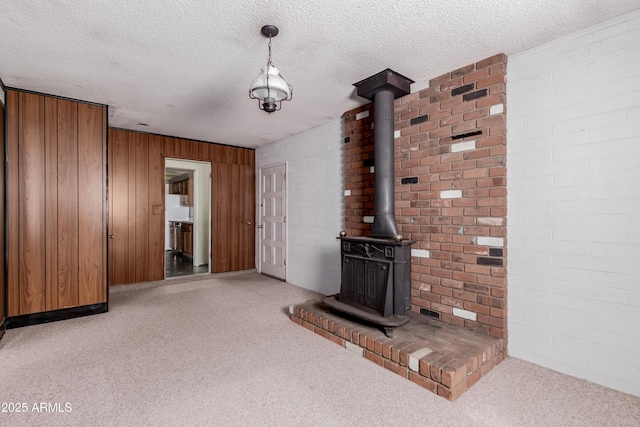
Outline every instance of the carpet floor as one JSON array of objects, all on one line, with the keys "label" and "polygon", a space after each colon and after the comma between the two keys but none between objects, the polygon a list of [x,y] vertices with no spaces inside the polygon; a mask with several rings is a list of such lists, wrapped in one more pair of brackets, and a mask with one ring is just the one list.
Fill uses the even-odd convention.
[{"label": "carpet floor", "polygon": [[108,313],[7,331],[0,343],[0,386],[1,400],[0,425],[21,426],[174,426],[197,425],[226,426],[407,426],[411,425],[482,426],[640,426],[640,398],[626,394],[509,357],[454,402],[450,402],[289,321],[288,306],[318,297],[315,293],[254,273],[216,276],[198,276],[185,282],[170,281],[140,286],[122,287],[111,292]]}]

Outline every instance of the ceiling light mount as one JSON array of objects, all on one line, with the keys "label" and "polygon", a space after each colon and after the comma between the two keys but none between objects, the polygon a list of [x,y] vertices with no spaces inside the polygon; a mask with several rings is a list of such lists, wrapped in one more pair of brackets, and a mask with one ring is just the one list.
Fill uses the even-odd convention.
[{"label": "ceiling light mount", "polygon": [[278,28],[273,25],[264,25],[261,30],[261,34],[269,39],[268,47],[269,51],[267,64],[261,71],[259,75],[253,82],[250,88],[249,95],[251,99],[258,99],[260,109],[270,114],[281,109],[281,101],[288,101],[292,99],[292,87],[286,83],[280,74],[279,70],[273,65],[271,48],[272,40],[279,32]]},{"label": "ceiling light mount", "polygon": [[279,32],[279,29],[274,25],[266,25],[262,27],[261,31],[262,35],[268,38],[271,38],[277,36]]}]

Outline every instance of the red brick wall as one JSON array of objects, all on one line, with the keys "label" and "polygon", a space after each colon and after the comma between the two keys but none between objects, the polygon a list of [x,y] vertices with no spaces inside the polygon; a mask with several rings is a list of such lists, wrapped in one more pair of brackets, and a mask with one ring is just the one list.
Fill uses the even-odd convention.
[{"label": "red brick wall", "polygon": [[[479,330],[501,338],[507,338],[506,303],[507,299],[506,256],[506,55],[500,54],[432,79],[428,88],[395,100],[395,162],[396,218],[400,233],[406,238],[414,240],[412,262],[412,302],[414,311],[438,317],[446,322]],[[373,216],[374,180],[370,168],[373,164],[373,103],[344,113],[345,148],[345,225],[348,235],[369,235],[371,226],[363,221],[364,216]]]}]

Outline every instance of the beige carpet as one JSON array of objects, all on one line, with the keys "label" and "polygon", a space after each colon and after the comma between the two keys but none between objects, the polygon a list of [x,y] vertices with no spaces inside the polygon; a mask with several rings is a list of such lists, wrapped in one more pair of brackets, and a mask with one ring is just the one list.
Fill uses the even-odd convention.
[{"label": "beige carpet", "polygon": [[[0,344],[0,390],[2,402],[27,403],[27,413],[0,413],[0,425],[95,426],[175,426],[198,425],[227,426],[528,426],[640,426],[640,399],[512,358],[505,360],[457,400],[451,403],[289,321],[286,307],[318,296],[309,291],[253,273],[189,282],[175,281],[163,286],[136,286],[110,293],[110,313],[7,331]],[[34,413],[32,405],[43,403],[62,412]]]}]

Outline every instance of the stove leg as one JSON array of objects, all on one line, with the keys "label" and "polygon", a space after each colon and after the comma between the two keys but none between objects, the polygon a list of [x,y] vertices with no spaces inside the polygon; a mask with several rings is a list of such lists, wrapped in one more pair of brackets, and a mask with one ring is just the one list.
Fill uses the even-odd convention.
[{"label": "stove leg", "polygon": [[383,327],[384,331],[384,334],[389,338],[393,338],[393,332],[394,328],[392,327]]}]

